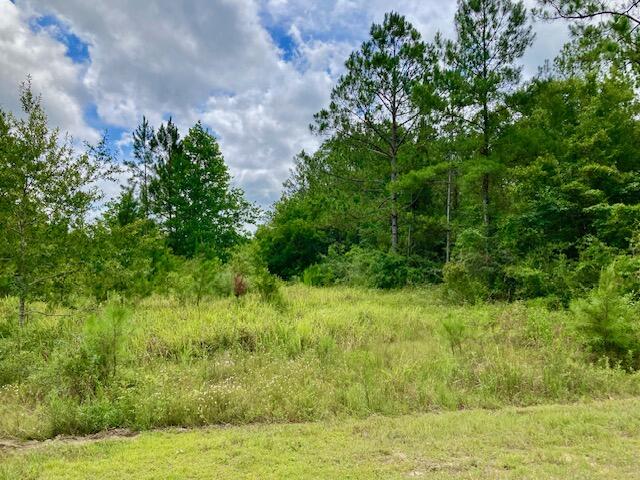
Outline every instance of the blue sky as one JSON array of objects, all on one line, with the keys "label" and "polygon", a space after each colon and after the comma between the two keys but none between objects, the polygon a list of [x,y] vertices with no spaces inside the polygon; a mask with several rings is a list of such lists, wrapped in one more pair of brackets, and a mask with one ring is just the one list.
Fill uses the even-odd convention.
[{"label": "blue sky", "polygon": [[66,48],[66,55],[75,63],[81,63],[89,61],[89,44],[73,33],[69,25],[65,24],[53,14],[44,15],[32,17],[28,23],[32,31],[37,34],[43,31],[47,33],[57,41],[63,44]]},{"label": "blue sky", "polygon": [[[278,198],[295,154],[302,149],[313,150],[319,143],[307,130],[313,114],[327,104],[330,89],[342,71],[344,59],[366,38],[371,22],[381,20],[390,3],[382,0],[209,0],[131,2],[126,0],[0,0],[0,107],[17,110],[17,84],[29,74],[42,94],[52,124],[70,132],[78,140],[94,141],[106,130],[113,146],[123,158],[130,154],[130,134],[144,114],[156,126],[171,115],[183,132],[200,119],[217,136],[236,182],[244,188],[249,198],[266,207]],[[393,2],[394,9],[406,15],[428,41],[438,31],[451,36],[455,0],[400,0]],[[566,38],[565,25],[536,24],[539,39],[523,60],[526,74],[533,74],[546,58],[553,58]],[[105,186],[111,195],[117,191],[117,185]]]}]

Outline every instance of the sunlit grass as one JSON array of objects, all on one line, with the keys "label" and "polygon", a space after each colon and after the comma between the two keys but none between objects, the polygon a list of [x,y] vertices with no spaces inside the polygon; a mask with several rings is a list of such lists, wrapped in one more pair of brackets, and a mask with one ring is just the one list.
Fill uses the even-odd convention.
[{"label": "sunlit grass", "polygon": [[184,431],[148,432],[133,438],[80,442],[76,440],[61,440],[17,450],[5,450],[5,457],[0,452],[0,479],[8,479],[168,479],[258,479],[280,478],[313,479],[429,478],[506,479],[609,479],[636,478],[640,467],[640,400],[615,400],[577,405],[549,406],[518,409],[509,407],[498,411],[476,410],[415,415],[391,418],[376,416],[363,420],[348,420],[302,424],[264,425]]}]

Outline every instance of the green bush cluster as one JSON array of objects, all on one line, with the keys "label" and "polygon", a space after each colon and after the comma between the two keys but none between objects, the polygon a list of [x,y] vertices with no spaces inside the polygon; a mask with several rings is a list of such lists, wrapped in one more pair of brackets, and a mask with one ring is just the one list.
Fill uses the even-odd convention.
[{"label": "green bush cluster", "polygon": [[579,330],[583,333],[586,342],[594,355],[606,357],[610,361],[630,370],[640,369],[640,307],[634,301],[631,293],[624,292],[625,282],[617,270],[615,262],[601,272],[598,286],[591,291],[586,297],[575,301],[572,306],[577,318]]},{"label": "green bush cluster", "polygon": [[303,284],[314,286],[347,285],[383,289],[397,288],[409,285],[420,285],[437,279],[436,268],[427,261],[415,257],[409,258],[393,252],[387,252],[355,246],[345,251],[338,246],[332,246],[320,262],[307,267],[304,271],[302,277]]}]

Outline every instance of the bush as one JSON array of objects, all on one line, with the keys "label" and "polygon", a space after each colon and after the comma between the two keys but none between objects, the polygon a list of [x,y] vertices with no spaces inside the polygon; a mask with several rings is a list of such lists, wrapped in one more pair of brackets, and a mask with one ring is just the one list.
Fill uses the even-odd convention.
[{"label": "bush", "polygon": [[406,285],[408,272],[406,258],[396,253],[387,253],[376,251],[370,253],[368,258],[369,262],[367,266],[369,281],[368,279],[369,286],[383,289],[398,288]]},{"label": "bush", "polygon": [[467,326],[463,318],[459,316],[448,315],[447,318],[443,319],[441,323],[443,334],[450,346],[452,353],[455,353],[456,348],[460,353],[462,350],[462,344],[467,335]]},{"label": "bush", "polygon": [[592,290],[587,297],[574,303],[573,310],[577,318],[579,330],[585,335],[587,344],[592,352],[597,355],[604,355],[612,362],[620,365],[629,370],[639,369],[640,365],[640,329],[637,306],[633,304],[630,295],[622,293],[622,278],[617,274],[615,262],[601,272],[598,287]]},{"label": "bush", "polygon": [[488,294],[486,285],[477,278],[471,275],[463,264],[455,262],[450,262],[444,266],[443,271],[444,284],[443,287],[443,295],[446,301],[457,304],[474,304],[480,300]]},{"label": "bush", "polygon": [[173,295],[182,305],[186,305],[188,301],[193,301],[198,306],[203,300],[218,296],[227,295],[231,292],[220,261],[216,258],[212,259],[207,259],[203,257],[199,257],[185,261],[174,271],[169,273],[167,277],[167,281],[168,289]]},{"label": "bush", "polygon": [[256,243],[249,243],[241,246],[235,249],[229,263],[229,267],[233,277],[233,290],[236,297],[242,296],[248,291],[256,291],[259,295],[262,301],[279,306],[284,306],[284,299],[281,293],[278,278],[270,273],[260,254]]},{"label": "bush", "polygon": [[255,278],[254,285],[262,300],[263,301],[279,307],[284,306],[284,299],[281,292],[279,283],[277,278],[269,273],[266,268],[265,268],[256,273]]},{"label": "bush", "polygon": [[325,263],[315,264],[308,267],[304,270],[302,280],[305,285],[312,286],[328,286],[334,284],[336,280],[333,272],[329,265]]},{"label": "bush", "polygon": [[116,376],[119,358],[123,352],[124,341],[126,337],[127,323],[130,313],[119,298],[112,298],[100,315],[89,317],[85,327],[85,346],[89,359],[96,369],[99,381],[103,383]]},{"label": "bush", "polygon": [[622,292],[631,296],[634,301],[640,301],[640,255],[621,255],[616,258],[615,262],[616,266],[616,270],[621,280],[621,284]]},{"label": "bush", "polygon": [[332,246],[322,262],[308,267],[303,274],[303,282],[308,285],[317,286],[326,286],[334,284],[341,284],[371,288],[388,289],[401,287],[407,284],[409,269],[406,258],[396,253],[387,253],[376,250],[366,249],[356,246],[345,252],[339,246]]}]

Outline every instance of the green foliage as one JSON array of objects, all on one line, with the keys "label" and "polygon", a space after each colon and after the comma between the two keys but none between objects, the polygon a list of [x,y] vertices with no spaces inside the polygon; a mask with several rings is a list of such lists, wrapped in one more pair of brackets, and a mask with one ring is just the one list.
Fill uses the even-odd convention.
[{"label": "green foliage", "polygon": [[190,257],[196,254],[215,249],[216,255],[221,256],[226,249],[236,244],[242,239],[244,223],[255,221],[255,208],[246,201],[242,190],[230,186],[230,177],[216,139],[199,122],[189,130],[186,137],[180,141],[173,125],[162,126],[158,133],[157,148],[161,153],[155,169],[156,173],[149,186],[152,203],[156,212],[162,219],[163,227],[168,231],[168,243],[175,254]]},{"label": "green foliage", "polygon": [[153,128],[149,124],[146,118],[143,116],[142,122],[132,134],[133,140],[133,148],[134,158],[124,163],[131,169],[132,176],[130,182],[133,186],[138,188],[141,210],[144,219],[148,219],[151,210],[149,192],[149,186],[153,177],[153,159],[155,143],[155,136]]},{"label": "green foliage", "polygon": [[85,257],[84,282],[87,292],[99,301],[104,301],[112,291],[126,298],[141,298],[149,295],[160,287],[166,274],[172,267],[173,260],[164,237],[157,227],[149,220],[142,218],[143,213],[141,205],[135,198],[131,189],[122,193],[120,197],[109,203],[102,219],[93,226],[90,233],[90,243]]},{"label": "green foliage", "polygon": [[333,271],[328,262],[317,264],[315,264],[308,267],[303,271],[302,281],[305,285],[312,286],[326,286],[333,285],[336,281]]},{"label": "green foliage", "polygon": [[576,401],[580,399],[636,395],[640,392],[637,374],[623,372],[614,364],[593,363],[573,331],[571,314],[522,305],[480,305],[458,308],[441,304],[435,292],[425,289],[385,291],[339,287],[324,290],[297,285],[286,287],[287,309],[262,301],[255,289],[240,302],[228,297],[204,300],[200,305],[183,305],[166,297],[152,297],[129,309],[114,299],[88,320],[83,313],[59,307],[51,313],[65,316],[38,316],[21,329],[14,323],[0,339],[0,376],[6,384],[0,388],[0,435],[44,439],[62,433],[87,433],[118,427],[145,429],[157,427],[304,421],[378,414],[393,415],[439,410]]},{"label": "green foliage", "polygon": [[620,364],[628,369],[636,369],[640,367],[640,324],[638,320],[639,311],[637,306],[631,300],[630,296],[623,293],[622,288],[623,282],[616,270],[616,263],[602,270],[598,286],[586,298],[576,301],[573,306],[580,330],[585,335],[587,343],[595,355],[604,355],[614,364]]},{"label": "green foliage", "polygon": [[284,298],[282,295],[278,278],[269,272],[260,254],[259,245],[255,242],[242,245],[234,249],[229,263],[229,267],[234,284],[234,292],[237,297],[242,296],[247,291],[256,291],[259,295],[262,301],[272,304],[279,307],[283,307],[285,303]]},{"label": "green foliage", "polygon": [[74,152],[70,140],[61,136],[59,131],[50,129],[41,99],[32,91],[30,79],[21,85],[20,101],[23,114],[19,116],[0,111],[0,232],[0,285],[4,285],[5,293],[20,297],[20,322],[24,323],[28,312],[26,302],[53,296],[64,297],[75,285],[75,275],[81,268],[79,251],[86,238],[85,215],[101,194],[95,183],[100,179],[108,178],[113,171],[105,140],[82,155]]},{"label": "green foliage", "polygon": [[261,256],[265,261],[270,272],[284,279],[288,279],[301,275],[305,268],[318,261],[321,254],[326,253],[327,243],[327,234],[310,218],[312,214],[307,206],[302,203],[297,197],[276,203],[274,212],[269,223],[258,228],[256,236]]},{"label": "green foliage", "polygon": [[393,252],[387,253],[355,247],[344,253],[334,246],[329,251],[321,263],[310,266],[304,271],[302,280],[306,285],[323,286],[335,284],[341,284],[385,289],[402,287],[408,284],[408,273],[410,269],[406,258]]},{"label": "green foliage", "polygon": [[464,318],[450,315],[441,321],[441,325],[444,338],[445,337],[451,348],[452,353],[461,352],[463,342],[468,335],[467,326]]},{"label": "green foliage", "polygon": [[474,304],[483,298],[487,296],[486,287],[479,279],[469,272],[464,264],[456,262],[450,262],[443,267],[443,295],[446,300],[452,303],[459,304]]},{"label": "green foliage", "polygon": [[269,272],[266,268],[261,268],[255,275],[254,286],[263,301],[274,305],[280,307],[284,306],[284,298],[282,294],[278,278],[271,274]]},{"label": "green foliage", "polygon": [[228,276],[224,270],[221,262],[217,258],[209,259],[205,257],[197,257],[192,259],[180,262],[179,266],[176,270],[169,272],[166,283],[169,291],[182,305],[186,305],[190,301],[198,305],[204,300],[219,296],[229,295],[231,290],[229,282]]},{"label": "green foliage", "polygon": [[98,381],[105,382],[116,376],[118,364],[123,353],[124,344],[126,337],[130,313],[119,298],[115,297],[109,300],[102,313],[88,318],[85,328],[84,336],[86,349],[90,359],[90,363],[94,365],[98,372]]},{"label": "green foliage", "polygon": [[[320,134],[333,133],[335,138],[347,149],[361,151],[368,164],[373,164],[368,170],[368,178],[372,179],[380,193],[388,197],[387,215],[390,220],[390,246],[392,251],[397,251],[399,239],[398,226],[400,206],[396,180],[401,172],[401,161],[407,147],[412,150],[412,143],[420,139],[421,123],[421,107],[417,104],[414,93],[416,86],[429,79],[435,60],[432,49],[422,42],[420,34],[405,17],[395,12],[385,14],[382,24],[373,24],[370,31],[370,39],[364,42],[359,50],[353,52],[345,63],[346,71],[332,91],[330,105],[314,115],[315,122],[311,130]],[[353,168],[348,168],[345,178],[352,183],[351,187],[361,183]],[[422,101],[422,109],[426,108],[429,102]],[[347,158],[347,163],[355,164],[354,159]],[[434,91],[427,87],[422,90]]]}]

